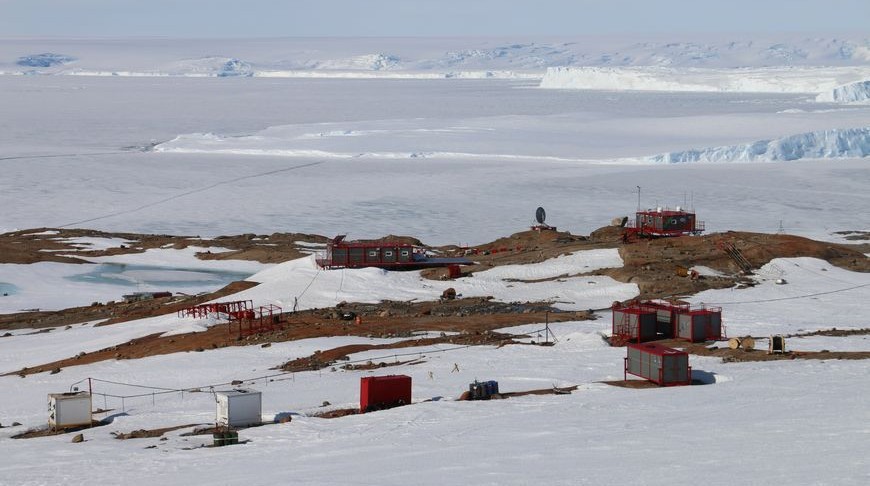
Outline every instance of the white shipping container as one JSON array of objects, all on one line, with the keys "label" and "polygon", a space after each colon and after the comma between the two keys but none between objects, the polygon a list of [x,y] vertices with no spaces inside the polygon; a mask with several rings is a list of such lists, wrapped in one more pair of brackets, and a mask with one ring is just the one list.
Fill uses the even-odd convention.
[{"label": "white shipping container", "polygon": [[92,421],[92,401],[90,393],[86,392],[69,393],[48,394],[49,425],[54,428],[59,427],[66,427],[82,425],[90,425]]},{"label": "white shipping container", "polygon": [[240,427],[252,425],[258,425],[262,423],[262,407],[261,392],[249,389],[238,389],[229,391],[216,391],[217,408],[216,413],[216,421],[219,425],[235,427]]}]

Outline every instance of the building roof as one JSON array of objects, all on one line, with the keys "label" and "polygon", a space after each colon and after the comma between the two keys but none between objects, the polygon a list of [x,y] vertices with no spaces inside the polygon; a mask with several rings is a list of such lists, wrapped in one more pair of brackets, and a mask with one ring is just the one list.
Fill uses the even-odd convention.
[{"label": "building roof", "polygon": [[645,210],[641,210],[637,211],[637,214],[652,215],[670,216],[695,215],[695,213],[693,212],[682,210],[678,210],[664,209],[660,210],[656,209],[649,209]]},{"label": "building roof", "polygon": [[671,355],[687,355],[687,352],[668,347],[654,343],[629,343],[626,347],[637,349],[647,353],[660,356]]}]

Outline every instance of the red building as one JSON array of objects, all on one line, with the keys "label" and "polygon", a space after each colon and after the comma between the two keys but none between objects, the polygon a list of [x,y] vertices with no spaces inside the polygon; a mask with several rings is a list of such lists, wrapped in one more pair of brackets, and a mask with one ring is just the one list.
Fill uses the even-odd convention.
[{"label": "red building", "polygon": [[678,206],[675,210],[659,208],[636,212],[635,220],[626,226],[626,236],[650,237],[660,237],[690,235],[697,235],[705,230],[704,222],[696,219],[695,213],[684,210]]},{"label": "red building", "polygon": [[465,258],[434,258],[428,256],[425,249],[407,243],[383,241],[374,242],[344,241],[345,235],[338,235],[327,246],[325,257],[316,261],[321,267],[330,269],[339,268],[353,268],[374,267],[392,270],[412,270],[431,267],[441,267],[453,265],[469,265],[474,262]]},{"label": "red building", "polygon": [[612,307],[612,345],[621,345],[631,342],[638,343],[660,339],[678,338],[693,342],[725,339],[725,328],[721,318],[721,307],[692,307],[688,304],[679,304],[661,300],[631,302],[624,304],[616,302]]}]

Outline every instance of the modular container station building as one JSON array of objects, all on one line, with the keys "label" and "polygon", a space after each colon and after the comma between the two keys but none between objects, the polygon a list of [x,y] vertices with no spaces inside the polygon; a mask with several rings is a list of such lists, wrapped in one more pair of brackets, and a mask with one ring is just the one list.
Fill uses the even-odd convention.
[{"label": "modular container station building", "polygon": [[618,307],[614,306],[612,310],[612,334],[627,341],[638,343],[657,339],[658,335],[657,329],[658,323],[655,309],[641,306],[625,307]]},{"label": "modular container station building", "polygon": [[658,300],[632,302],[625,304],[616,302],[612,307],[612,327],[613,343],[622,344],[628,342],[638,343],[660,339],[676,338],[696,342],[725,339],[725,329],[722,320],[720,307],[692,307],[688,304],[679,304]]},{"label": "modular container station building", "polygon": [[684,210],[678,206],[674,209],[659,208],[636,212],[635,220],[626,226],[626,235],[630,236],[651,237],[663,237],[689,235],[697,235],[705,230],[705,223],[696,219],[695,213]]},{"label": "modular container station building", "polygon": [[437,258],[428,256],[425,249],[406,243],[385,241],[373,242],[345,241],[345,235],[339,235],[327,244],[325,257],[317,259],[318,266],[329,269],[374,267],[392,270],[413,270],[434,267],[442,267],[454,265],[469,265],[474,263],[466,258]]},{"label": "modular container station building", "polygon": [[629,374],[641,377],[651,381],[661,386],[691,385],[691,370],[688,359],[688,353],[653,343],[632,343],[627,346],[627,356],[624,360],[624,379]]},{"label": "modular container station building", "polygon": [[709,340],[720,340],[724,338],[723,326],[721,316],[721,308],[717,307],[707,307],[695,309],[684,309],[677,313],[674,337],[687,340],[693,342],[701,342]]}]

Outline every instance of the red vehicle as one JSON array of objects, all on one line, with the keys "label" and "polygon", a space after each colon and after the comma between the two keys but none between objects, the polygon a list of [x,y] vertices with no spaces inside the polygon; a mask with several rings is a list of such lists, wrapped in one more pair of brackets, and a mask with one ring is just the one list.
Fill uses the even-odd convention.
[{"label": "red vehicle", "polygon": [[404,375],[390,375],[386,376],[379,376],[365,377],[361,378],[360,399],[360,413],[391,408],[411,403],[411,388],[412,382],[411,377]]}]

